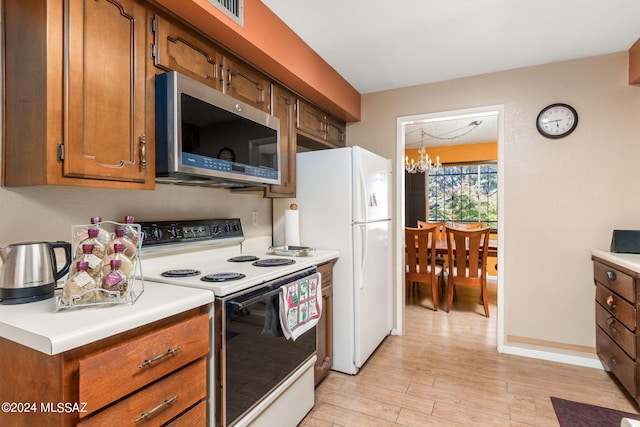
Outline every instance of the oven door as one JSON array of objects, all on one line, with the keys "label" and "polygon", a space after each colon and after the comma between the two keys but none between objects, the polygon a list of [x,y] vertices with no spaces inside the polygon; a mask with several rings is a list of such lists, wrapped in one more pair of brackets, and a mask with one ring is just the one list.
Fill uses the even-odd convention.
[{"label": "oven door", "polygon": [[222,342],[220,382],[222,418],[220,423],[224,426],[231,426],[316,353],[316,328],[314,327],[293,341],[285,338],[281,329],[279,317],[279,295],[281,286],[315,273],[313,268],[268,284],[261,285],[245,293],[233,295],[222,300],[221,305]]}]

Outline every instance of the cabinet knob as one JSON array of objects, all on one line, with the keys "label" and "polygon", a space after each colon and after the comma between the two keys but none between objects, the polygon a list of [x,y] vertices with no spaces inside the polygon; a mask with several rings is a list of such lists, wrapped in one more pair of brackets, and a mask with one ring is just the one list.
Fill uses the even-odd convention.
[{"label": "cabinet knob", "polygon": [[606,299],[606,304],[613,309],[617,308],[616,307],[616,304],[612,295],[609,295]]},{"label": "cabinet knob", "polygon": [[182,349],[182,346],[177,346],[174,348],[168,349],[166,352],[144,361],[140,364],[139,363],[138,368],[143,368],[163,359],[169,356],[173,355]]},{"label": "cabinet knob", "polygon": [[609,281],[615,281],[617,277],[614,271],[610,271],[610,270],[606,272],[607,277]]},{"label": "cabinet knob", "polygon": [[618,361],[615,357],[611,357],[610,360],[611,360],[611,364],[613,365],[617,365]]},{"label": "cabinet knob", "polygon": [[615,324],[615,320],[613,317],[609,317],[608,322],[607,320],[609,330],[614,334],[619,334],[619,331],[616,329]]},{"label": "cabinet knob", "polygon": [[135,423],[145,420],[153,415],[171,405],[174,401],[178,399],[178,395],[173,396],[173,397],[166,399],[160,404],[147,412],[142,413],[134,422]]}]

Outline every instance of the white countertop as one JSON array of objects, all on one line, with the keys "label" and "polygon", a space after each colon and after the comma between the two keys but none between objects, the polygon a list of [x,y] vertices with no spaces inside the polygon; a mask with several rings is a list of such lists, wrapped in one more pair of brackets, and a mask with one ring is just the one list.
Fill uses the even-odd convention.
[{"label": "white countertop", "polygon": [[23,345],[50,355],[58,354],[107,337],[213,302],[215,297],[211,291],[200,289],[181,287],[145,281],[143,293],[133,305],[103,306],[76,308],[55,312],[55,298],[32,303],[13,305],[0,305],[0,336]]},{"label": "white countertop", "polygon": [[595,249],[592,249],[591,254],[604,260],[609,261],[628,269],[636,272],[640,273],[640,254],[618,253],[612,253],[612,252]]}]

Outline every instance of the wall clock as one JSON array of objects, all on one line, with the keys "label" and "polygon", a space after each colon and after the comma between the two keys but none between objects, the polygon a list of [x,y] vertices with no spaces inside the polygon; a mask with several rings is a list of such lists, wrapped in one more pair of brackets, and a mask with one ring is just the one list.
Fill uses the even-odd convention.
[{"label": "wall clock", "polygon": [[224,148],[219,151],[218,156],[219,159],[224,160],[231,162],[235,162],[235,154],[232,149],[226,148]]},{"label": "wall clock", "polygon": [[542,109],[537,117],[536,124],[538,131],[545,137],[555,139],[565,137],[575,130],[578,123],[578,115],[575,109],[569,105],[561,103],[554,103]]}]

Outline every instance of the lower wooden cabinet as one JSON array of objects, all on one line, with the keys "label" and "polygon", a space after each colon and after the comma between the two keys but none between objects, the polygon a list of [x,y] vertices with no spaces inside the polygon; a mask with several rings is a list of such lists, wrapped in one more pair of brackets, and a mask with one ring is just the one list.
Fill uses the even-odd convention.
[{"label": "lower wooden cabinet", "polygon": [[[206,425],[207,369],[207,357],[209,350],[209,324],[208,309],[202,307],[56,355],[48,355],[0,337],[0,362],[5,368],[0,386],[0,395],[7,401],[35,403],[35,412],[2,413],[2,426],[44,425],[48,426],[159,425],[172,421],[179,425],[189,425],[179,420],[196,420],[191,425]],[[60,404],[78,406],[69,410],[56,410]]]},{"label": "lower wooden cabinet", "polygon": [[332,366],[333,360],[333,290],[332,273],[335,260],[321,265],[316,269],[322,274],[322,296],[323,300],[322,313],[321,317],[317,325],[317,361],[315,366],[314,379],[315,386],[327,375]]},{"label": "lower wooden cabinet", "polygon": [[639,389],[640,383],[640,364],[638,360],[638,331],[637,327],[640,311],[638,307],[638,278],[640,274],[607,260],[600,259],[594,256],[594,280],[596,288],[595,297],[596,319],[596,346],[598,356],[606,370],[610,372],[636,401],[640,403]]}]

